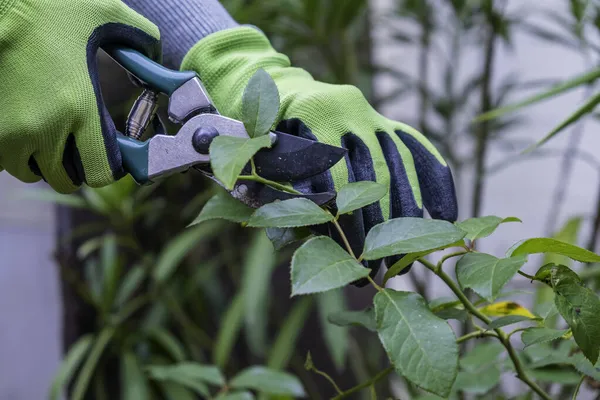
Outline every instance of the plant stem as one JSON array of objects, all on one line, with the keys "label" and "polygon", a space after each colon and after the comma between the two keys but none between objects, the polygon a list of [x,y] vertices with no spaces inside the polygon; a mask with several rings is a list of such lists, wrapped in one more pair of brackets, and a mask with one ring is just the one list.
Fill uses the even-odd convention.
[{"label": "plant stem", "polygon": [[333,223],[339,233],[346,248],[352,257],[356,259],[356,255],[355,255],[347,238],[337,219],[334,219],[332,223]]},{"label": "plant stem", "polygon": [[[519,379],[527,385],[544,400],[552,400],[549,395],[542,390],[539,386],[528,377],[518,356],[508,337],[505,332],[498,328],[493,330],[501,343],[506,349],[513,363]],[[436,271],[436,266],[424,259],[419,259],[418,261],[433,272],[440,277],[453,292],[463,304],[465,308],[473,315],[482,321],[489,325],[492,320],[480,312],[459,288],[457,285],[442,269]]]},{"label": "plant stem", "polygon": [[369,387],[374,385],[381,380],[391,373],[394,369],[393,367],[389,367],[377,374],[375,377],[346,391],[333,398],[333,400],[338,400],[346,398],[355,393],[361,390]]},{"label": "plant stem", "polygon": [[257,175],[240,175],[237,180],[242,180],[258,182],[272,187],[279,190],[289,193],[298,195],[302,195],[302,193],[294,189],[279,183],[261,177]]},{"label": "plant stem", "polygon": [[474,338],[492,337],[496,337],[497,339],[498,335],[494,332],[490,331],[475,331],[468,334],[462,336],[456,340],[456,343],[459,344],[467,341]]},{"label": "plant stem", "polygon": [[380,286],[369,276],[367,276],[368,281],[373,285],[378,292],[382,292],[384,289]]},{"label": "plant stem", "polygon": [[441,270],[443,263],[449,259],[452,258],[456,257],[461,256],[467,253],[469,251],[464,250],[461,250],[447,255],[441,258],[439,262],[438,262],[436,266],[436,270]]},{"label": "plant stem", "polygon": [[582,376],[576,387],[572,397],[572,400],[576,400],[583,382],[584,382],[585,378],[585,375],[582,375]]},{"label": "plant stem", "polygon": [[530,275],[519,270],[520,271],[517,271],[520,275],[529,279],[532,281],[536,281],[537,279],[536,280],[535,276]]},{"label": "plant stem", "polygon": [[315,373],[323,377],[333,386],[335,390],[338,394],[342,394],[343,392],[332,378],[326,373],[317,369],[316,367],[313,367],[312,370]]}]

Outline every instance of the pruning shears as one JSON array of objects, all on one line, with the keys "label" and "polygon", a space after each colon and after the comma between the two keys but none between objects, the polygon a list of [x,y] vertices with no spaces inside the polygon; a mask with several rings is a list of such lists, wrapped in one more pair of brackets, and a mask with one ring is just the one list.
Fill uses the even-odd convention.
[{"label": "pruning shears", "polygon": [[[124,136],[118,133],[118,140],[125,170],[140,184],[152,183],[159,179],[193,168],[220,184],[210,171],[209,147],[213,139],[220,135],[248,138],[248,134],[242,122],[219,114],[203,84],[195,72],[170,70],[132,49],[116,47],[108,50],[108,54],[127,71],[145,89],[134,104],[129,115]],[[258,174],[264,178],[279,182],[295,182],[324,173],[344,157],[347,150],[280,132],[270,132],[272,147],[258,152],[253,158]],[[326,204],[335,198],[336,192],[297,195],[284,192],[254,181],[238,181],[230,194],[250,207],[257,208],[270,202],[300,197],[306,198],[320,205]],[[156,121],[157,101],[160,93],[169,97],[168,114],[170,120],[181,127],[175,135],[163,134],[159,128],[158,133],[144,142],[140,140],[150,125]]]}]

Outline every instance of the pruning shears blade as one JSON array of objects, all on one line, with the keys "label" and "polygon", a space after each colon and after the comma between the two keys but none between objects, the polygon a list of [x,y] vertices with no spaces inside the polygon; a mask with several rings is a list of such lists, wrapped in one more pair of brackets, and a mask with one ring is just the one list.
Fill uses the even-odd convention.
[{"label": "pruning shears blade", "polygon": [[271,148],[262,150],[255,155],[254,160],[258,175],[270,180],[282,182],[294,182],[318,175],[328,170],[343,158],[347,153],[346,149],[279,132],[275,132],[277,140]]}]

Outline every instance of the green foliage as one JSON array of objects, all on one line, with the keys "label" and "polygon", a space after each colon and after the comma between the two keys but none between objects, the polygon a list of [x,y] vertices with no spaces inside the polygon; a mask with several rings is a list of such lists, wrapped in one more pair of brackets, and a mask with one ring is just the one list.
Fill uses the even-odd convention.
[{"label": "green foliage", "polygon": [[264,69],[259,69],[249,81],[244,93],[242,101],[242,120],[248,133],[251,138],[256,138],[268,134],[275,122],[279,111],[279,106],[280,102],[278,89],[270,75]]},{"label": "green foliage", "polygon": [[309,240],[296,251],[292,259],[291,269],[292,283],[292,296],[304,294],[318,293],[344,286],[352,282],[369,275],[370,270],[364,267],[345,251],[333,240],[327,237],[317,237]]},{"label": "green foliage", "polygon": [[523,331],[521,338],[526,347],[529,346],[540,343],[543,343],[558,339],[564,336],[567,332],[567,330],[561,330],[553,329],[542,327],[532,327],[534,328],[529,328]]},{"label": "green foliage", "polygon": [[458,360],[458,348],[455,335],[447,322],[435,316],[429,309],[422,298],[418,294],[407,292],[399,292],[389,289],[385,289],[376,295],[374,301],[378,335],[392,363],[400,374],[425,389],[441,396],[447,396],[450,392],[457,374]]},{"label": "green foliage", "polygon": [[370,331],[375,332],[377,328],[376,323],[374,310],[373,308],[369,308],[361,311],[345,311],[333,313],[328,316],[328,321],[334,325],[343,326],[358,326],[366,328]]},{"label": "green foliage", "polygon": [[388,188],[376,182],[364,181],[347,184],[341,188],[337,195],[336,202],[339,214],[346,214],[378,201],[386,195],[388,191]]},{"label": "green foliage", "polygon": [[346,309],[344,294],[342,290],[333,290],[319,295],[317,301],[320,319],[323,332],[323,337],[335,366],[338,371],[343,371],[345,368],[346,359],[349,347],[349,334],[347,326],[329,323],[328,316],[340,313],[344,313]]},{"label": "green foliage", "polygon": [[474,218],[468,219],[457,224],[458,227],[467,233],[466,238],[472,241],[490,236],[502,224],[512,222],[523,222],[519,219],[514,217],[502,218],[494,216],[485,216],[487,217]]},{"label": "green foliage", "polygon": [[527,260],[526,256],[518,256],[502,259],[483,253],[469,253],[462,257],[458,262],[456,268],[456,273],[458,281],[463,288],[470,288],[482,297],[491,302],[493,302],[500,293],[503,288],[521,268]]},{"label": "green foliage", "polygon": [[201,213],[198,216],[189,226],[193,226],[205,221],[215,219],[224,219],[233,222],[240,223],[248,221],[254,211],[228,194],[220,192],[220,193],[211,198],[204,206]]},{"label": "green foliage", "polygon": [[320,224],[332,221],[335,218],[330,213],[322,209],[309,200],[301,198],[292,199],[268,204],[258,209],[252,216],[248,222],[248,226],[253,227],[265,228],[272,227],[281,228],[300,227]]},{"label": "green foliage", "polygon": [[232,378],[229,384],[231,388],[238,389],[250,389],[273,395],[286,396],[304,397],[305,393],[302,385],[296,377],[283,372],[271,370],[263,367],[256,366],[249,368]]},{"label": "green foliage", "polygon": [[600,262],[600,256],[588,250],[579,247],[572,244],[549,238],[533,238],[518,243],[510,249],[507,255],[512,257],[520,255],[524,255],[540,253],[551,253],[565,256],[580,262]]}]

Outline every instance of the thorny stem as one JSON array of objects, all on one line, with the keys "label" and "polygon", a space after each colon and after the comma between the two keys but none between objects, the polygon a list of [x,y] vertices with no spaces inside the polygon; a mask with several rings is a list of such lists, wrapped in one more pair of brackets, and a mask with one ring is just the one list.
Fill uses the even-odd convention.
[{"label": "thorny stem", "polygon": [[[517,377],[539,395],[543,400],[551,400],[550,396],[541,389],[536,383],[532,381],[526,373],[521,362],[515,350],[510,341],[509,336],[499,328],[494,331],[502,345],[505,347],[517,373]],[[442,270],[436,270],[436,266],[424,259],[417,260],[441,278],[463,304],[465,308],[473,315],[482,321],[489,325],[492,320],[480,312],[458,287],[456,283]]]},{"label": "thorny stem", "polygon": [[353,394],[354,394],[365,388],[371,387],[391,373],[394,369],[393,367],[389,367],[379,373],[373,378],[350,389],[344,392],[333,398],[333,400],[338,400],[346,398]]}]

